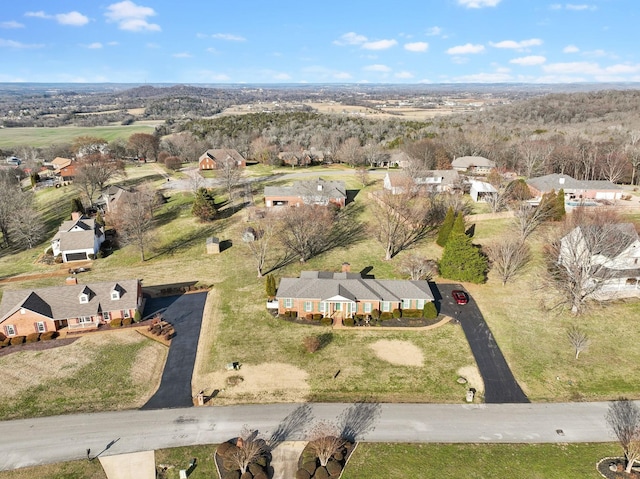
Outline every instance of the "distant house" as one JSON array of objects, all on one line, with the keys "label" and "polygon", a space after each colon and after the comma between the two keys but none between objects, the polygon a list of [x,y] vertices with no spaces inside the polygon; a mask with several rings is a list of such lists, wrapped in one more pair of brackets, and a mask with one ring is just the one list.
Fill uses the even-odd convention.
[{"label": "distant house", "polygon": [[326,206],[330,204],[340,207],[345,207],[347,197],[345,183],[342,181],[329,181],[319,178],[320,179],[305,181],[299,181],[290,186],[279,187],[275,186],[269,186],[265,187],[264,192],[265,203],[266,207],[287,206],[316,205]]},{"label": "distant house", "polygon": [[54,171],[58,172],[60,169],[70,165],[72,162],[72,160],[67,158],[60,157],[56,157],[55,159],[50,162],[51,166],[53,167]]},{"label": "distant house", "polygon": [[62,255],[63,262],[76,261],[92,259],[98,252],[105,239],[103,228],[96,223],[94,219],[84,217],[77,213],[72,213],[72,220],[63,222],[58,231],[51,241],[51,245],[54,256]]},{"label": "distant house", "polygon": [[325,317],[330,317],[339,319],[352,317],[356,314],[371,314],[374,309],[383,312],[391,312],[395,309],[423,309],[426,303],[434,301],[434,297],[427,281],[391,280],[382,280],[363,278],[360,273],[341,272],[303,271],[299,278],[282,278],[277,291],[278,313],[283,314],[288,311],[295,311],[299,317],[308,314],[321,314]]},{"label": "distant house", "polygon": [[121,201],[126,201],[126,198],[131,196],[133,194],[133,190],[117,185],[112,185],[103,191],[94,205],[105,213],[109,213],[113,212]]},{"label": "distant house", "polygon": [[583,290],[587,296],[591,296],[590,291],[599,299],[607,299],[613,297],[640,296],[640,241],[634,223],[621,223],[612,225],[587,225],[576,227],[561,239],[559,263],[567,268],[575,268],[577,264],[586,273],[575,277],[584,279]]},{"label": "distant house", "polygon": [[20,336],[51,331],[57,331],[67,327],[69,331],[77,330],[94,329],[115,319],[126,318],[135,318],[137,312],[141,312],[143,305],[141,285],[138,280],[121,280],[81,285],[73,278],[69,278],[68,285],[35,289],[5,290],[0,305],[0,329],[6,337]]},{"label": "distant house", "polygon": [[293,166],[308,166],[312,164],[313,158],[307,153],[303,151],[301,152],[294,152],[289,151],[285,152],[278,153],[278,157],[284,165]]},{"label": "distant house", "polygon": [[496,167],[495,162],[486,158],[478,156],[465,156],[454,159],[451,163],[452,168],[458,171],[465,172],[472,174],[488,174],[492,169]]},{"label": "distant house", "polygon": [[246,167],[246,160],[236,149],[209,149],[199,157],[199,170],[211,170],[220,168],[225,162],[231,160],[237,168],[242,168]]},{"label": "distant house", "polygon": [[391,152],[388,158],[388,162],[386,166],[398,167],[403,168],[407,167],[411,161],[409,155],[403,151],[399,150]]},{"label": "distant house", "polygon": [[601,200],[617,200],[621,198],[623,194],[623,190],[620,186],[608,181],[598,180],[577,180],[567,175],[559,174],[550,174],[543,176],[529,179],[526,182],[532,194],[536,198],[540,198],[543,194],[563,189],[565,194],[565,198],[570,201],[574,200],[579,201],[584,199]]},{"label": "distant house", "polygon": [[430,170],[424,172],[417,178],[413,178],[402,172],[387,173],[383,180],[383,188],[394,194],[400,194],[409,191],[416,191],[421,188],[428,191],[439,192],[452,192],[460,182],[460,174],[455,170]]},{"label": "distant house", "polygon": [[73,181],[73,180],[77,174],[77,166],[75,162],[69,164],[58,169],[54,171],[55,176],[56,176],[62,181]]},{"label": "distant house", "polygon": [[499,193],[494,186],[488,183],[480,181],[471,181],[470,192],[471,197],[474,202],[485,201],[487,197],[496,195]]}]

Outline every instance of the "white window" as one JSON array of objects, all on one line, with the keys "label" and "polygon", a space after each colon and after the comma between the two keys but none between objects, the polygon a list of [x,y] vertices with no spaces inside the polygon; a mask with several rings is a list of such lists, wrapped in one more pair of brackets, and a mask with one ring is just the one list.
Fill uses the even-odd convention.
[{"label": "white window", "polygon": [[304,304],[304,310],[305,312],[309,312],[313,311],[313,305],[311,301],[305,301]]},{"label": "white window", "polygon": [[130,311],[128,310],[123,310],[122,313],[122,317],[125,318],[130,318]]},{"label": "white window", "polygon": [[423,299],[419,299],[417,300],[416,301],[416,309],[423,309],[425,304],[425,300]]},{"label": "white window", "polygon": [[111,299],[114,300],[119,300],[120,298],[120,294],[117,290],[113,290],[111,293]]},{"label": "white window", "polygon": [[411,307],[411,300],[409,299],[403,299],[402,302],[402,309],[410,309]]},{"label": "white window", "polygon": [[335,303],[334,307],[334,311],[341,311],[342,303]]},{"label": "white window", "polygon": [[82,316],[78,318],[78,322],[81,323],[89,323],[93,322],[91,316]]},{"label": "white window", "polygon": [[371,313],[372,311],[372,304],[370,303],[364,303],[364,310],[363,308],[364,313]]},{"label": "white window", "polygon": [[88,303],[89,299],[88,295],[86,294],[81,294],[79,297],[80,304],[81,303]]},{"label": "white window", "polygon": [[323,313],[326,311],[326,303],[324,302],[320,302],[319,305],[319,310],[322,314]]},{"label": "white window", "polygon": [[390,312],[391,308],[391,303],[388,301],[382,301],[382,312]]},{"label": "white window", "polygon": [[292,308],[293,306],[293,299],[291,298],[285,298],[284,301],[284,307],[287,308]]},{"label": "white window", "polygon": [[350,302],[351,308],[351,309],[350,313],[354,314],[357,313],[357,303],[353,302],[351,304]]},{"label": "white window", "polygon": [[42,333],[46,332],[46,324],[42,321],[36,323],[36,328],[38,333]]},{"label": "white window", "polygon": [[7,325],[6,324],[5,329],[7,336],[15,336],[17,333],[15,326],[16,325]]},{"label": "white window", "polygon": [[110,313],[108,312],[103,312],[103,318],[105,321],[109,321],[110,319]]}]

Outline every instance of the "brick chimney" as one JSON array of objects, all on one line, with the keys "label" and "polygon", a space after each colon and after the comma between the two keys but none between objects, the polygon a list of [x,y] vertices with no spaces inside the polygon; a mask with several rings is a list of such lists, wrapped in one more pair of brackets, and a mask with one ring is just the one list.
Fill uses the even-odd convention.
[{"label": "brick chimney", "polygon": [[77,278],[75,277],[67,277],[65,281],[65,284],[70,285],[77,285]]},{"label": "brick chimney", "polygon": [[82,217],[82,213],[80,212],[75,211],[71,213],[71,218],[73,221],[77,221],[78,220]]},{"label": "brick chimney", "polygon": [[351,271],[351,268],[350,263],[346,262],[343,262],[341,268],[341,270],[343,273],[347,273]]}]

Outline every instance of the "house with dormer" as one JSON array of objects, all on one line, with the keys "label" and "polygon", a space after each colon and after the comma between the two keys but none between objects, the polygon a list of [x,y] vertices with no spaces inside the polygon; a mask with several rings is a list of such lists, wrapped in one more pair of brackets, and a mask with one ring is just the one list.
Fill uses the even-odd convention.
[{"label": "house with dormer", "polygon": [[264,190],[264,196],[265,206],[269,208],[283,206],[318,205],[323,206],[333,205],[340,208],[345,206],[347,197],[346,187],[344,181],[330,181],[319,178],[314,180],[302,181],[295,182],[290,186],[267,186]]},{"label": "house with dormer", "polygon": [[54,257],[61,255],[63,262],[88,260],[96,257],[101,245],[105,239],[104,230],[102,226],[96,223],[95,219],[91,218],[87,218],[76,212],[73,212],[71,220],[63,222],[58,231],[51,241],[51,246]]},{"label": "house with dormer", "polygon": [[143,310],[142,288],[139,280],[121,280],[81,285],[75,278],[68,278],[67,285],[35,289],[5,290],[0,305],[0,332],[9,337],[56,331],[66,328],[70,331],[94,329],[115,319],[134,318]]},{"label": "house with dormer", "polygon": [[235,167],[240,168],[246,167],[246,160],[236,149],[223,148],[218,149],[208,149],[199,157],[199,170],[213,170],[221,168],[226,162],[231,162]]}]

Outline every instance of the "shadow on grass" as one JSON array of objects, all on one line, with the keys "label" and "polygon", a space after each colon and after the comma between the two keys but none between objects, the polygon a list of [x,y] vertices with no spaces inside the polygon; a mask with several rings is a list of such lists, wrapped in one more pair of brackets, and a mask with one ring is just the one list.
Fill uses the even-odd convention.
[{"label": "shadow on grass", "polygon": [[272,451],[285,441],[296,439],[299,434],[304,431],[304,430],[313,419],[312,409],[309,404],[302,404],[284,418],[280,423],[272,434],[270,438],[266,441],[268,448]]},{"label": "shadow on grass", "polygon": [[154,250],[155,254],[150,255],[147,259],[147,261],[157,258],[164,255],[172,255],[184,248],[189,248],[199,243],[201,244],[203,249],[205,248],[206,237],[214,236],[222,229],[221,225],[214,224],[202,228],[195,232],[189,231],[174,239],[169,243]]}]

